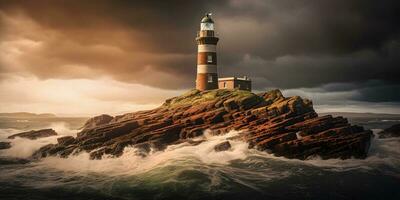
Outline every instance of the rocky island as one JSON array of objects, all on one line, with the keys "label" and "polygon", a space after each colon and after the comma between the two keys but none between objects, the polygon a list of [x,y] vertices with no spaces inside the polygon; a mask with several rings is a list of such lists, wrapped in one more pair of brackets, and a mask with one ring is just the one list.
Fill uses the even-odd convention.
[{"label": "rocky island", "polygon": [[[64,157],[84,151],[89,152],[92,159],[101,159],[103,155],[121,156],[126,146],[135,146],[145,154],[152,150],[163,150],[169,145],[186,142],[193,145],[199,144],[199,140],[194,141],[193,138],[203,135],[206,130],[215,135],[224,134],[232,130],[239,131],[239,135],[229,140],[242,140],[248,143],[248,147],[272,153],[277,156],[283,156],[287,158],[307,159],[311,156],[319,156],[323,159],[336,158],[346,159],[351,157],[364,159],[367,155],[372,135],[371,131],[359,126],[349,124],[344,117],[320,116],[315,112],[311,101],[298,96],[284,97],[279,90],[273,90],[268,92],[257,94],[248,91],[238,90],[216,89],[206,91],[192,90],[180,96],[169,99],[160,107],[150,110],[135,112],[113,117],[107,115],[103,115],[90,119],[76,137],[69,136],[58,138],[58,143],[46,145],[38,150],[33,156],[37,158],[49,156],[59,156]],[[216,150],[229,150],[230,144],[226,143],[220,145]]]}]

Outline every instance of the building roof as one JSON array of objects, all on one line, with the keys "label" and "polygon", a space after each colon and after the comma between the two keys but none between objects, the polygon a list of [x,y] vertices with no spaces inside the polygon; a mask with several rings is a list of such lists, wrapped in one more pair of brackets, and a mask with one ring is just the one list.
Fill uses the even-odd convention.
[{"label": "building roof", "polygon": [[251,79],[250,79],[246,76],[242,77],[228,77],[218,78],[218,81],[222,81],[235,80],[247,81],[251,81]]},{"label": "building roof", "polygon": [[211,13],[206,13],[204,17],[202,18],[201,23],[214,23],[214,22],[211,18]]}]

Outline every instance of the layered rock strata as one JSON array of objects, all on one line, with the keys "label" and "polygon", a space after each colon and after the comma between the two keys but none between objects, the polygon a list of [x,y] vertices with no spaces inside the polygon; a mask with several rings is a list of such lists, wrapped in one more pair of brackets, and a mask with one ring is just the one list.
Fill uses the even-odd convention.
[{"label": "layered rock strata", "polygon": [[144,155],[151,150],[162,150],[169,145],[185,142],[195,145],[202,141],[190,139],[203,135],[205,130],[209,130],[212,135],[224,134],[232,130],[240,131],[237,139],[243,140],[249,144],[249,148],[253,148],[289,158],[306,159],[312,156],[319,156],[324,159],[333,158],[366,158],[372,134],[371,130],[364,130],[363,127],[352,125],[343,117],[319,116],[314,110],[311,101],[298,96],[284,97],[279,90],[273,90],[268,92],[257,94],[245,91],[217,89],[218,90],[204,91],[193,90],[183,95],[169,99],[161,106],[152,110],[134,112],[114,117],[109,122],[93,126],[87,126],[82,131],[78,133],[76,138],[70,137],[60,138],[57,144],[46,145],[34,154],[35,157],[52,156],[58,155],[64,157],[84,151],[89,152],[92,159],[101,159],[103,155],[119,156],[123,154],[124,148],[128,146],[138,147]]}]

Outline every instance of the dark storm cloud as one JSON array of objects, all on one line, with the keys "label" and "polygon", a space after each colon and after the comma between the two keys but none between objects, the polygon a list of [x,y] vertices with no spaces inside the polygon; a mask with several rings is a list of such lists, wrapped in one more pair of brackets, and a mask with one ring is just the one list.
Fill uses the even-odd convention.
[{"label": "dark storm cloud", "polygon": [[[355,99],[363,101],[399,101],[399,93],[393,92],[400,84],[399,74],[400,52],[400,27],[398,22],[400,6],[397,0],[370,1],[360,0],[337,0],[333,1],[309,0],[274,0],[188,1],[0,1],[2,30],[2,41],[17,41],[24,38],[40,42],[39,47],[22,55],[23,69],[41,78],[94,78],[105,74],[118,80],[171,89],[192,87],[196,68],[196,49],[194,38],[202,15],[207,11],[213,11],[220,42],[218,55],[221,75],[248,75],[252,77],[256,89],[273,87],[286,88],[321,88],[324,92],[358,90],[359,94]],[[11,27],[13,18],[32,21],[35,25],[32,29],[16,29]],[[14,69],[5,68],[0,60],[0,73],[8,73]],[[373,88],[364,86],[374,80],[378,81]]]},{"label": "dark storm cloud", "polygon": [[[40,41],[40,48],[23,56],[24,68],[41,78],[80,78],[107,75],[119,80],[172,89],[191,87],[195,71],[196,57],[196,47],[194,41],[195,31],[198,26],[198,22],[204,12],[194,13],[195,9],[206,10],[203,4],[185,1],[168,2],[142,1],[86,1],[82,2],[74,1],[1,1],[3,19],[23,15],[22,20],[32,20],[37,26],[33,31],[29,29],[15,31],[11,27],[2,38],[6,41],[19,40],[24,37],[34,41]],[[94,71],[89,74],[87,69]],[[19,33],[22,38],[16,38]]]},{"label": "dark storm cloud", "polygon": [[[266,25],[270,30],[266,32],[265,40],[258,41],[261,44],[269,44],[274,48],[266,48],[261,46],[254,49],[257,51],[256,55],[262,55],[274,57],[284,54],[333,54],[351,53],[363,49],[374,49],[382,47],[388,41],[398,38],[399,31],[398,22],[398,12],[399,4],[395,1],[368,1],[356,0],[346,1],[342,0],[332,1],[319,1],[301,0],[297,1],[285,0],[280,1],[256,1],[250,6],[246,6],[239,4],[234,8],[232,14],[226,15],[233,18],[240,18],[247,17],[255,21],[261,25]],[[259,48],[263,50],[259,52]]]}]

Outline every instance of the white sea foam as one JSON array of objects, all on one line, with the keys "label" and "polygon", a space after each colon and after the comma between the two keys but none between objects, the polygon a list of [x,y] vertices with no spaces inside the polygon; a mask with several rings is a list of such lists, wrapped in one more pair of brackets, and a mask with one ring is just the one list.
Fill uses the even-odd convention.
[{"label": "white sea foam", "polygon": [[82,153],[76,156],[71,156],[67,159],[55,157],[51,157],[43,159],[42,164],[66,171],[93,172],[97,172],[119,174],[135,174],[145,172],[152,169],[178,163],[183,164],[188,164],[188,162],[208,164],[228,164],[231,160],[244,159],[247,157],[249,149],[247,147],[247,143],[240,141],[230,141],[232,147],[229,151],[215,152],[214,150],[214,146],[226,140],[226,138],[234,136],[238,134],[238,132],[232,131],[230,133],[219,136],[211,136],[206,132],[204,136],[205,142],[195,146],[184,143],[176,145],[172,145],[163,151],[151,152],[149,156],[144,157],[138,156],[136,153],[137,149],[130,147],[126,147],[122,156],[117,158],[109,157],[105,157],[101,160],[89,160],[89,155],[86,153]]},{"label": "white sea foam", "polygon": [[400,122],[400,120],[396,119],[397,120],[391,119],[387,119],[389,120],[380,120],[383,122]]},{"label": "white sea foam", "polygon": [[306,165],[317,167],[321,168],[325,170],[336,171],[345,171],[359,169],[370,170],[375,169],[383,165],[388,166],[395,168],[400,168],[400,148],[398,148],[400,142],[400,138],[379,139],[376,137],[371,140],[371,144],[368,155],[366,159],[357,159],[353,158],[344,160],[340,159],[328,159],[324,160],[317,156],[306,160],[289,159],[282,157],[277,157],[271,154],[261,152],[258,154],[263,154],[264,157],[282,161],[295,164]]},{"label": "white sea foam", "polygon": [[[288,178],[289,182],[282,181],[278,183],[289,189],[293,182],[301,182],[298,177],[305,177],[306,186],[300,185],[302,192],[309,182],[316,182],[318,188],[320,182],[308,178],[318,179],[323,176],[338,175],[338,182],[343,174],[355,174],[355,179],[361,173],[370,177],[385,176],[399,178],[400,160],[400,139],[393,138],[383,139],[376,137],[372,140],[369,155],[366,160],[352,159],[345,160],[335,159],[323,160],[319,158],[315,158],[304,161],[295,159],[288,159],[252,149],[248,149],[248,144],[241,141],[229,140],[232,146],[231,150],[220,152],[214,152],[214,146],[239,133],[234,131],[225,135],[213,136],[206,132],[204,136],[196,138],[194,140],[207,140],[196,146],[185,143],[170,146],[163,151],[152,152],[146,157],[141,157],[136,154],[138,150],[132,147],[125,148],[123,156],[116,158],[106,156],[101,160],[90,160],[88,153],[83,153],[66,158],[50,157],[23,164],[9,164],[1,165],[0,181],[20,184],[25,187],[40,188],[66,187],[74,190],[86,190],[85,186],[108,194],[117,194],[120,198],[129,186],[130,191],[144,191],[150,188],[167,188],[171,187],[188,189],[184,186],[207,192],[233,191],[237,189],[250,188],[261,193],[270,192],[266,187],[273,184],[275,180]],[[54,128],[60,135],[34,140],[19,138],[12,140],[6,139],[9,135],[24,131],[15,129],[0,129],[0,141],[12,141],[12,148],[7,150],[0,150],[0,156],[7,156],[23,158],[29,157],[32,153],[42,146],[55,142],[58,137],[69,135],[76,136],[77,130],[70,130],[66,123],[54,123],[45,128]],[[375,129],[375,134],[381,130]],[[132,198],[130,193],[127,198]]]},{"label": "white sea foam", "polygon": [[[232,146],[231,150],[219,152],[214,152],[214,146],[239,133],[233,130],[227,134],[219,136],[212,136],[207,132],[197,140],[207,140],[195,146],[186,143],[182,143],[177,145],[172,145],[163,151],[151,152],[147,157],[143,157],[136,155],[138,150],[132,147],[126,147],[122,156],[117,158],[106,156],[101,160],[89,160],[89,153],[83,153],[66,158],[51,157],[45,158],[37,164],[43,167],[47,167],[69,172],[82,173],[87,173],[94,172],[118,175],[135,174],[146,172],[153,169],[177,165],[183,165],[188,167],[205,166],[217,166],[221,165],[225,166],[222,170],[227,171],[231,170],[234,174],[235,168],[228,167],[234,160],[250,166],[258,166],[264,170],[256,172],[257,167],[254,168],[251,173],[245,172],[249,177],[263,177],[268,178],[279,176],[288,176],[290,172],[275,171],[268,169],[268,163],[286,163],[290,165],[316,167],[326,170],[341,171],[357,169],[373,169],[382,165],[389,165],[397,168],[400,167],[400,148],[398,148],[400,140],[396,138],[386,139],[379,139],[376,137],[372,140],[369,155],[366,159],[349,159],[345,160],[337,159],[333,159],[323,160],[317,157],[305,161],[294,159],[288,159],[252,149],[248,149],[248,144],[242,141],[230,140]],[[57,138],[63,135],[71,135],[75,136],[76,130],[70,130],[63,124],[58,123],[52,125],[61,135],[34,140],[19,138],[12,140],[12,148],[6,150],[0,151],[1,155],[24,158],[29,156],[35,151],[46,144],[55,143]],[[377,128],[373,133],[380,132]],[[215,183],[219,182],[216,178]],[[14,130],[8,131],[15,132]]]},{"label": "white sea foam", "polygon": [[24,138],[16,137],[15,139],[9,140],[11,143],[11,148],[9,149],[4,150],[0,151],[0,155],[3,156],[15,157],[20,158],[27,158],[29,157],[36,151],[41,147],[47,145],[47,144],[56,143],[59,136],[52,136],[50,137],[42,138],[34,140],[32,140]]},{"label": "white sea foam", "polygon": [[53,122],[55,123],[51,123],[47,128],[51,128],[55,130],[59,135],[64,136],[73,136],[75,137],[78,131],[79,130],[75,130],[68,128],[68,126],[66,122]]},{"label": "white sea foam", "polygon": [[16,129],[0,129],[0,136],[1,141],[11,142],[11,149],[0,150],[0,156],[5,156],[21,158],[26,158],[30,157],[33,153],[39,149],[39,148],[48,144],[53,144],[57,143],[57,138],[64,136],[70,135],[72,136],[76,136],[76,130],[72,130],[68,128],[66,123],[61,122],[53,123],[48,127],[44,128],[52,128],[59,134],[56,136],[54,136],[36,139],[37,140],[32,140],[24,138],[17,137],[13,139],[9,139],[6,137],[23,131]]},{"label": "white sea foam", "polygon": [[21,130],[10,128],[6,128],[8,129],[0,129],[0,141],[3,141],[7,139],[7,137],[11,135],[16,133],[21,132]]}]

